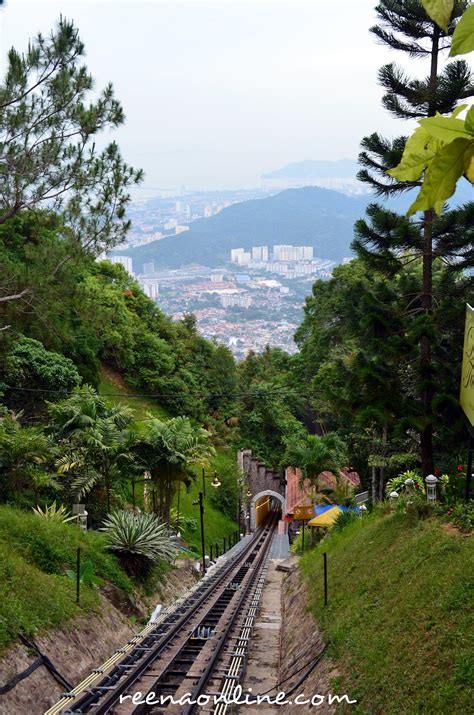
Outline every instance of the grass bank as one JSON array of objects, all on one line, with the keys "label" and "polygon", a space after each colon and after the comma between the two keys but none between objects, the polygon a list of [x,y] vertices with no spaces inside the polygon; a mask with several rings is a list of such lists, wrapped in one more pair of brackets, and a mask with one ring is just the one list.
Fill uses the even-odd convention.
[{"label": "grass bank", "polygon": [[81,590],[81,605],[76,605],[75,582],[66,575],[68,569],[75,570],[77,545],[81,547],[82,561],[92,560],[95,575],[127,592],[133,591],[133,584],[120,567],[117,560],[105,547],[104,537],[96,532],[85,533],[72,524],[63,524],[41,519],[32,513],[23,512],[8,506],[0,506],[0,652],[15,638],[20,630],[29,635],[58,626],[79,615],[92,611],[98,611],[100,606],[99,596],[96,589],[84,585]]},{"label": "grass bank", "polygon": [[[439,715],[473,712],[474,697],[474,539],[446,529],[434,518],[413,523],[405,514],[372,515],[346,529],[303,557],[299,564],[308,588],[311,611],[331,643],[329,652],[336,660],[342,673],[341,682],[334,683],[334,692],[345,693],[358,700],[358,706],[351,706],[350,712],[389,715],[428,713]],[[322,553],[325,549],[328,553],[329,579],[329,606],[323,607]]]},{"label": "grass bank", "polygon": [[[207,553],[209,553],[209,545],[218,542],[221,549],[223,537],[227,537],[238,529],[238,523],[234,519],[224,513],[219,507],[219,496],[223,496],[224,490],[217,494],[211,484],[212,479],[206,479],[206,497],[204,501],[204,511],[205,541]],[[201,542],[199,518],[199,507],[192,503],[198,500],[199,493],[202,489],[202,470],[199,466],[194,469],[196,479],[188,493],[182,486],[180,496],[180,511],[184,516],[196,519],[196,530],[183,529],[183,540],[199,552],[201,551]],[[232,448],[218,447],[214,458],[204,472],[210,476],[216,471],[222,486],[218,489],[225,490],[226,494],[235,490],[234,500],[236,499],[237,487],[233,474],[236,460],[235,452]],[[173,503],[176,509],[179,502],[176,495]]]}]

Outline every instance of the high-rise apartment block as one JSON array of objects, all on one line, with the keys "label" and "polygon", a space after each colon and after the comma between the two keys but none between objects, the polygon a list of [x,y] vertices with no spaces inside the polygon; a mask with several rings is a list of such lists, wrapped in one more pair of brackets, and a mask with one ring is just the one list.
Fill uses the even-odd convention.
[{"label": "high-rise apartment block", "polygon": [[268,261],[268,246],[260,246],[258,247],[252,247],[252,261],[261,261],[265,262]]},{"label": "high-rise apartment block", "polygon": [[128,256],[120,255],[115,255],[109,257],[110,262],[114,264],[118,264],[122,265],[129,274],[133,276],[133,265],[132,258]]},{"label": "high-rise apartment block", "polygon": [[220,301],[223,307],[236,307],[249,308],[252,303],[252,299],[250,295],[246,294],[224,294],[220,296]]}]

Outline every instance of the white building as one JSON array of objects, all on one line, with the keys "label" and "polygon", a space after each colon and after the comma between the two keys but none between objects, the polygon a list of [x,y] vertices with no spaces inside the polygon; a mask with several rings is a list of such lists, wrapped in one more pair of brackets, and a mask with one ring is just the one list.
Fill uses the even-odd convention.
[{"label": "white building", "polygon": [[243,251],[243,252],[238,254],[237,259],[237,264],[239,265],[243,265],[247,266],[251,264],[252,257],[251,253]]},{"label": "white building", "polygon": [[265,262],[268,261],[268,246],[260,246],[258,247],[252,247],[252,261],[261,261]]},{"label": "white building", "polygon": [[176,235],[190,230],[189,227],[190,226],[182,225],[177,225],[175,228],[175,233]]},{"label": "white building", "polygon": [[224,274],[220,272],[212,272],[211,275],[211,283],[223,283],[224,281]]},{"label": "white building", "polygon": [[237,259],[239,255],[244,253],[244,249],[242,248],[231,249],[231,261],[235,263],[237,263]]},{"label": "white building", "polygon": [[178,224],[177,220],[175,219],[171,219],[166,223],[164,225],[164,229],[167,230],[171,230],[176,228]]},{"label": "white building", "polygon": [[133,276],[133,265],[132,258],[128,256],[120,255],[115,255],[109,257],[110,262],[114,264],[118,264],[122,265],[129,274]]},{"label": "white building", "polygon": [[146,274],[153,274],[155,271],[154,262],[148,262],[143,264],[143,273]]},{"label": "white building", "polygon": [[159,286],[157,281],[145,280],[141,281],[141,283],[145,295],[154,300],[159,297]]},{"label": "white building", "polygon": [[223,307],[227,308],[230,307],[236,307],[249,308],[252,303],[252,299],[250,295],[246,294],[232,293],[234,294],[226,294],[220,295],[220,301]]}]

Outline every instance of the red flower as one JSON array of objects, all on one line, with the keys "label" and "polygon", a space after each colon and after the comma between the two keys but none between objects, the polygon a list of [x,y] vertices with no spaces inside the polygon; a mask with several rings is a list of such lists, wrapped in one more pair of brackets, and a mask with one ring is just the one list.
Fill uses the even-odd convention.
[{"label": "red flower", "polygon": [[462,465],[458,465],[457,467],[457,471],[461,472],[465,470],[464,469]]},{"label": "red flower", "polygon": [[437,478],[441,477],[442,473],[441,469],[437,468],[435,468],[434,473]]}]

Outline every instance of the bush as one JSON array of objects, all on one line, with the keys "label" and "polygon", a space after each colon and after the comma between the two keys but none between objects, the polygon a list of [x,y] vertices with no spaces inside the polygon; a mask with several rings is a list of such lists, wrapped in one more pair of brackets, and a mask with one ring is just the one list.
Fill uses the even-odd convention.
[{"label": "bush", "polygon": [[406,491],[405,482],[408,479],[412,479],[415,484],[415,489],[421,493],[424,493],[425,487],[423,479],[417,472],[408,470],[389,480],[386,485],[385,492],[387,496],[392,492],[395,491],[400,494]]},{"label": "bush", "polygon": [[474,500],[467,503],[459,503],[455,506],[450,515],[452,523],[464,533],[470,533],[474,531]]},{"label": "bush", "polygon": [[351,510],[341,512],[339,516],[333,525],[332,530],[336,532],[343,531],[348,525],[361,518],[358,513]]},{"label": "bush", "polygon": [[160,560],[171,561],[176,553],[176,549],[168,534],[166,525],[162,523],[156,515],[145,513],[136,513],[125,511],[113,511],[104,522],[103,528],[107,533],[108,548],[117,553],[125,569],[129,574],[138,576],[150,571],[154,563]]}]

